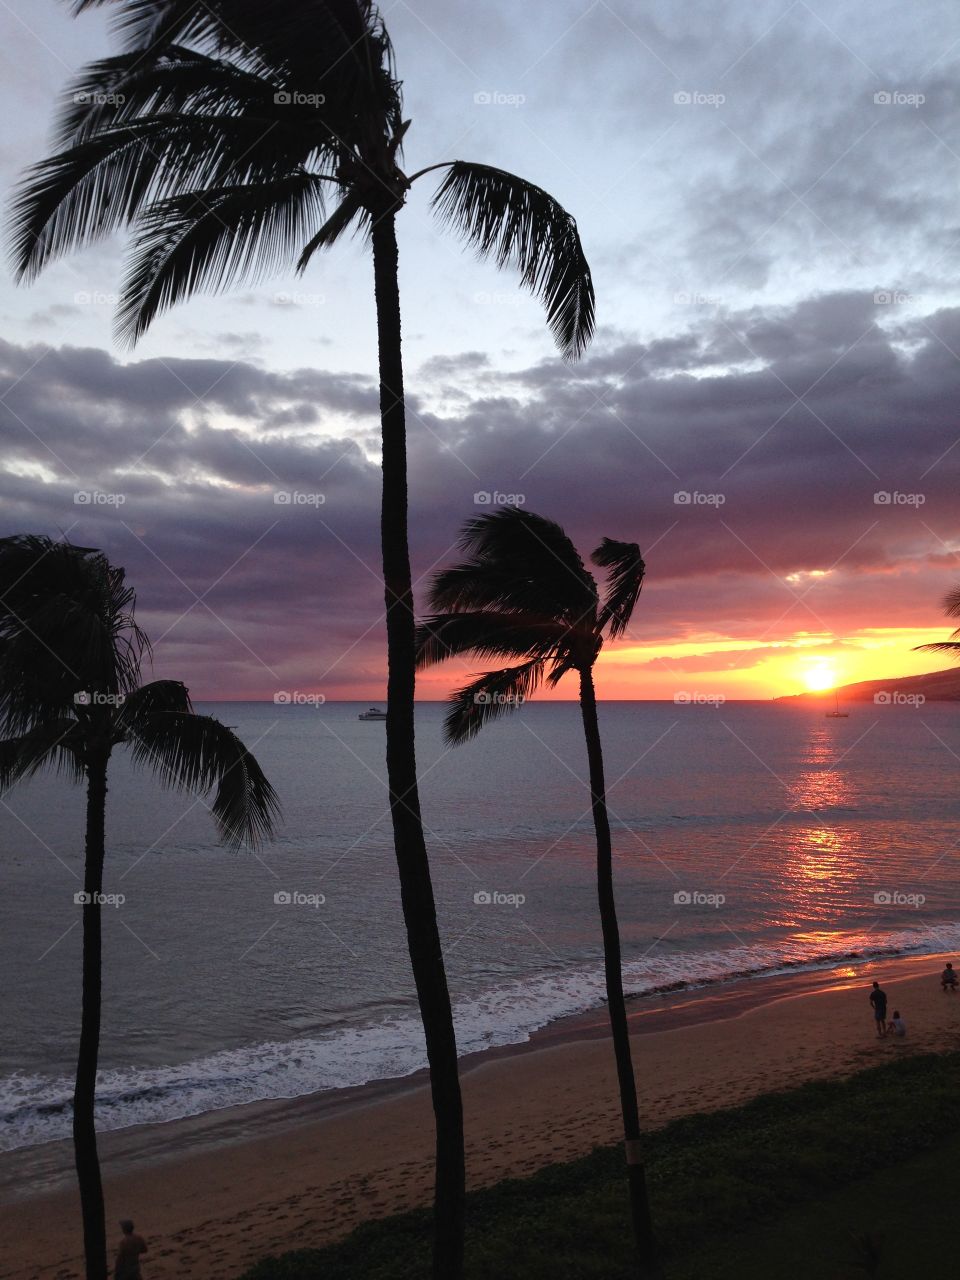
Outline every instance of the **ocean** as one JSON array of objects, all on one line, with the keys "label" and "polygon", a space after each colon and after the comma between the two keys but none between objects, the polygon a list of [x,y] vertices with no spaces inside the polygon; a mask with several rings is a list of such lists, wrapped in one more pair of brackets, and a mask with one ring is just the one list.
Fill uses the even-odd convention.
[{"label": "ocean", "polygon": [[[254,854],[222,849],[203,799],[165,790],[118,754],[112,765],[108,800],[103,1025],[97,1124],[106,1130],[405,1075],[425,1065],[425,1054],[405,945],[386,797],[383,723],[358,721],[361,704],[287,705],[235,703],[200,707],[238,729],[280,792],[285,818],[277,840]],[[954,705],[896,706],[852,705],[845,721],[797,704],[601,703],[627,992],[638,995],[862,958],[959,949],[960,714]],[[591,821],[581,720],[575,703],[530,703],[454,751],[443,746],[441,704],[418,705],[418,751],[423,809],[461,1053],[517,1042],[554,1019],[593,1008],[604,999]],[[8,1150],[66,1137],[79,1018],[83,791],[54,776],[17,785],[0,803],[0,960],[4,977],[0,1085],[0,1145]]]}]

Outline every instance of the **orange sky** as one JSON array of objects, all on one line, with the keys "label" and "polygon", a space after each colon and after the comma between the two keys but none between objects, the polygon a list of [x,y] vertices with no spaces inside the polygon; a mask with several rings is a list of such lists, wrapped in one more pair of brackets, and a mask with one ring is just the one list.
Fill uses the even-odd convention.
[{"label": "orange sky", "polygon": [[[774,642],[735,640],[710,636],[682,643],[633,645],[623,644],[607,649],[601,654],[596,673],[598,692],[603,699],[673,699],[679,693],[730,698],[765,699],[868,680],[907,676],[943,669],[950,664],[943,654],[914,652],[914,646],[947,636],[948,632],[941,623],[919,630],[876,628],[845,635],[799,632],[789,639]],[[452,683],[462,683],[477,669],[473,664],[453,665],[419,674],[418,695],[422,698],[442,698]],[[537,698],[576,698],[576,680],[570,676],[555,692],[539,692]]]}]

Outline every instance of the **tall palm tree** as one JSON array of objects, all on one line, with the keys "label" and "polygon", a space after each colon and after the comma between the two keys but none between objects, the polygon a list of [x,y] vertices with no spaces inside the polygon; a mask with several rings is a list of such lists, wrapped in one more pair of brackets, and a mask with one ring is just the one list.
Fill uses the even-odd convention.
[{"label": "tall palm tree", "polygon": [[73,1135],[82,1214],[87,1280],[102,1280],[107,1273],[104,1207],[95,1126],[95,1095],[101,1020],[101,927],[108,762],[116,746],[129,746],[135,764],[152,768],[164,784],[203,794],[217,786],[211,810],[222,837],[233,846],[270,836],[278,809],[275,793],[256,760],[232,731],[213,718],[194,712],[186,686],[170,679],[140,684],[140,665],[150,646],[134,619],[135,597],[122,568],[112,567],[100,552],[23,534],[0,542],[0,790],[52,766],[87,788],[82,914],[83,936],[81,1027],[73,1103]]},{"label": "tall palm tree", "polygon": [[604,539],[591,558],[608,572],[604,595],[560,525],[527,511],[508,508],[467,521],[459,543],[468,558],[434,576],[428,598],[434,612],[417,630],[418,665],[424,666],[469,653],[485,659],[511,660],[510,665],[487,671],[452,695],[444,730],[448,741],[456,745],[474,737],[485,723],[517,707],[545,681],[552,688],[570,671],[579,676],[579,699],[586,742],[592,810],[597,845],[597,882],[608,1007],[619,1084],[631,1210],[640,1276],[659,1275],[640,1141],[639,1114],[622,980],[621,948],[613,884],[612,849],[593,669],[606,637],[617,639],[626,630],[640,593],[645,569],[638,545]]},{"label": "tall palm tree", "polygon": [[[915,647],[920,651],[950,652],[955,658],[960,659],[960,627],[953,631],[949,640],[929,643]],[[942,604],[943,610],[947,617],[960,620],[960,586],[952,588],[944,597]]]},{"label": "tall palm tree", "polygon": [[522,284],[545,303],[549,326],[564,356],[578,358],[594,330],[594,289],[575,221],[547,192],[519,177],[489,165],[446,160],[408,175],[400,166],[407,128],[389,35],[372,0],[204,0],[74,0],[78,12],[109,2],[118,5],[126,52],[88,66],[73,86],[59,125],[59,151],[33,169],[14,207],[14,259],[20,278],[32,278],[54,258],[126,227],[133,227],[133,244],[118,315],[119,337],[133,343],[161,311],[203,289],[221,290],[294,264],[301,270],[351,228],[364,235],[372,250],[378,338],[383,481],[381,527],[388,652],[387,771],[395,847],[412,968],[423,1020],[437,1130],[434,1274],[438,1280],[456,1280],[462,1269],[464,1174],[462,1115],[453,1022],[420,812],[414,739],[414,616],[407,530],[407,467],[396,218],[413,183],[432,172],[443,172],[432,202],[437,216],[484,256],[519,271]]}]

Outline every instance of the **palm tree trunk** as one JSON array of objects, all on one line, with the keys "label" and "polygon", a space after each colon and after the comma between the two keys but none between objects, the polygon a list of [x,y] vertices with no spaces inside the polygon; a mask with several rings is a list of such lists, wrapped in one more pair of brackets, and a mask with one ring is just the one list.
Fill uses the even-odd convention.
[{"label": "palm tree trunk", "polygon": [[436,1128],[435,1232],[433,1267],[434,1280],[459,1280],[462,1274],[465,1203],[465,1169],[463,1123],[456,1042],[420,809],[416,770],[414,708],[415,668],[415,628],[407,529],[407,469],[395,210],[376,216],[372,232],[380,367],[380,402],[383,447],[382,544],[388,652],[387,767],[395,847],[409,951],[425,1034]]},{"label": "palm tree trunk", "polygon": [[604,770],[592,670],[588,667],[580,671],[580,704],[587,748],[592,806],[597,846],[597,886],[602,930],[607,1001],[616,1062],[622,1113],[632,1222],[636,1242],[640,1276],[646,1279],[661,1276],[649,1204],[645,1172],[641,1154],[639,1114],[622,980],[620,939],[613,886],[612,845],[606,801]]},{"label": "palm tree trunk", "polygon": [[73,1137],[83,1225],[86,1280],[103,1280],[107,1273],[107,1261],[104,1207],[94,1116],[101,1014],[101,901],[105,843],[106,757],[93,757],[87,765],[87,800],[84,879],[82,985],[81,1028],[73,1104]]}]

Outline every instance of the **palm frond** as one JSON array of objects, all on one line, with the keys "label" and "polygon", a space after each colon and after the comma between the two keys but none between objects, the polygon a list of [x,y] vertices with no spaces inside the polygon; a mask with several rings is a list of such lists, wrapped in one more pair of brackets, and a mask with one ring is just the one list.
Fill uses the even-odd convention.
[{"label": "palm frond", "polygon": [[99,60],[85,66],[64,92],[55,139],[59,148],[75,145],[121,124],[145,118],[203,116],[259,116],[264,124],[283,121],[283,113],[277,110],[275,83],[224,59],[181,46],[168,45],[146,58],[141,50]]},{"label": "palm frond", "polygon": [[569,671],[577,669],[577,663],[573,654],[569,652],[558,654],[557,658],[553,663],[546,675],[546,683],[552,688],[556,687],[560,681]]},{"label": "palm frond", "polygon": [[486,723],[519,708],[536,691],[543,679],[545,664],[543,659],[535,658],[525,663],[495,671],[483,673],[479,678],[454,692],[449,699],[450,709],[444,721],[444,738],[452,745],[458,745],[475,736]]},{"label": "palm frond", "polygon": [[84,692],[125,693],[137,686],[142,658],[149,653],[149,642],[134,620],[135,597],[122,568],[113,568],[100,552],[40,536],[24,535],[0,540],[0,732],[21,733],[39,721],[73,712],[76,695]]},{"label": "palm frond", "polygon": [[280,812],[277,796],[258,763],[234,732],[213,717],[178,711],[157,711],[139,716],[129,723],[129,737],[135,762],[153,769],[164,784],[204,795],[213,787],[217,788],[211,811],[225,842],[236,847],[246,842],[255,847],[272,836]]},{"label": "palm frond", "polygon": [[628,626],[642,587],[645,571],[645,565],[638,545],[605,538],[591,556],[594,563],[609,570],[605,594],[598,618],[599,629],[609,626],[610,636],[615,639],[622,635]]},{"label": "palm frond", "polygon": [[276,175],[278,166],[276,142],[259,120],[165,114],[131,121],[99,131],[90,138],[57,153],[32,167],[18,188],[11,207],[11,253],[15,274],[19,280],[33,280],[49,262],[130,225],[146,208],[188,190]]},{"label": "palm frond", "polygon": [[916,651],[948,652],[956,655],[960,654],[960,640],[949,640],[947,641],[927,643],[919,646],[915,646]]},{"label": "palm frond", "polygon": [[158,680],[140,686],[128,694],[124,700],[120,722],[122,726],[136,722],[143,717],[162,712],[175,712],[189,714],[194,711],[186,684],[175,680]]},{"label": "palm frond", "polygon": [[77,721],[65,718],[44,721],[19,736],[0,741],[0,793],[4,792],[19,780],[32,776],[44,768],[52,767],[75,782],[81,782],[85,773],[82,729]]},{"label": "palm frond", "polygon": [[361,193],[353,189],[346,194],[332,214],[306,245],[297,261],[297,271],[303,273],[316,251],[330,247],[350,226],[356,219],[358,231],[367,234],[370,228],[370,214],[363,206]]},{"label": "palm frond", "polygon": [[945,595],[943,601],[943,609],[947,616],[954,618],[960,617],[960,586],[956,586]]},{"label": "palm frond", "polygon": [[[283,5],[266,5],[260,0],[207,0],[201,5],[192,0],[74,0],[75,13],[115,3],[120,12],[116,22],[128,50],[147,51],[172,43],[189,44],[208,51],[221,52],[260,70],[310,72],[320,77],[345,63],[355,79],[365,72],[371,61],[387,67],[392,63],[392,52],[376,8],[365,0],[284,0]],[[385,40],[387,48],[378,49]]]},{"label": "palm frond", "polygon": [[581,242],[575,219],[548,193],[519,177],[491,166],[455,161],[449,167],[431,203],[442,223],[450,226],[475,247],[480,258],[492,256],[498,267],[513,266],[520,272],[521,283],[545,304],[548,324],[564,357],[575,359],[582,355],[595,329],[595,297],[590,269]]},{"label": "palm frond", "polygon": [[314,174],[302,171],[270,183],[201,190],[154,204],[140,223],[122,293],[122,300],[117,322],[118,336],[135,343],[157,314],[199,290],[223,291],[240,278],[254,281],[291,263],[310,230],[323,215],[324,201],[322,184]]},{"label": "palm frond", "polygon": [[543,620],[565,621],[571,629],[592,628],[598,601],[596,584],[572,543],[559,525],[529,511],[511,507],[468,520],[461,531],[460,546],[470,555],[467,561],[438,572],[431,581],[429,596],[431,608],[438,612],[497,610],[537,616]]},{"label": "palm frond", "polygon": [[461,654],[472,653],[483,659],[530,657],[544,658],[563,641],[565,633],[563,625],[530,616],[483,611],[479,612],[458,612],[425,618],[418,626],[416,636],[417,666],[423,668]]}]

